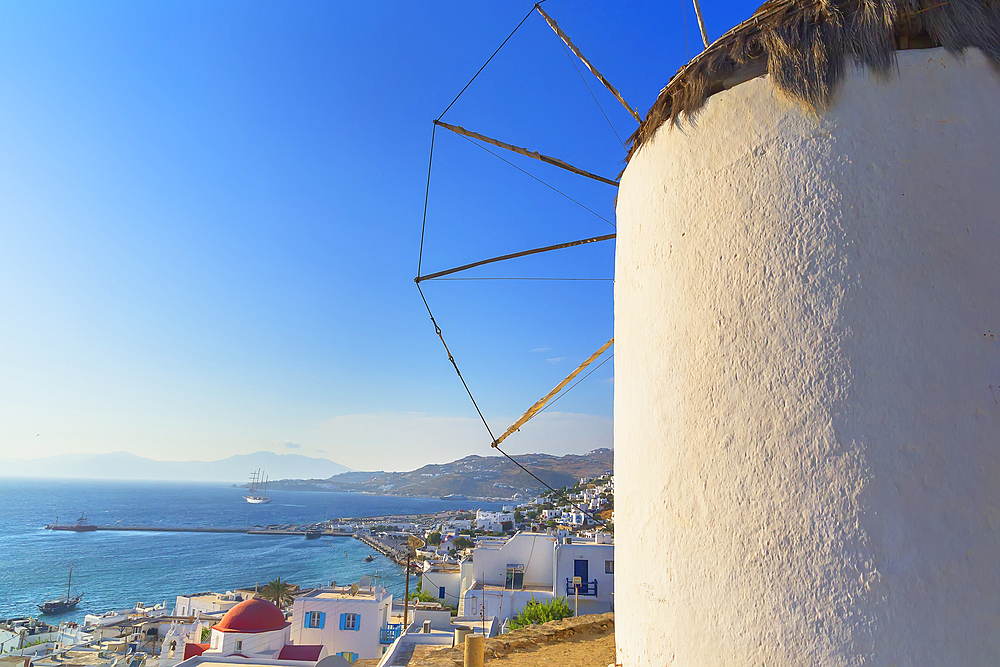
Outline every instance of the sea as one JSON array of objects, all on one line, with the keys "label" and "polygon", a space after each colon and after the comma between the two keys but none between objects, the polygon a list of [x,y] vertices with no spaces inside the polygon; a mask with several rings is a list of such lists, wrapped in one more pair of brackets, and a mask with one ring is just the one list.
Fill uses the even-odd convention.
[{"label": "sea", "polygon": [[397,596],[403,596],[404,570],[381,555],[369,564],[363,559],[373,551],[357,539],[342,537],[307,540],[303,537],[233,534],[101,531],[84,533],[44,530],[45,524],[74,522],[85,511],[90,523],[104,525],[241,527],[272,524],[309,524],[333,518],[425,513],[461,509],[498,509],[498,503],[410,498],[345,493],[268,490],[273,503],[253,506],[243,499],[244,490],[225,484],[56,480],[0,478],[0,618],[39,615],[36,604],[65,594],[70,564],[73,568],[73,593],[84,592],[83,600],[74,611],[41,617],[53,624],[66,620],[83,621],[84,614],[165,602],[172,609],[177,595],[260,586],[278,577],[303,587],[355,582],[363,575],[375,576]]}]

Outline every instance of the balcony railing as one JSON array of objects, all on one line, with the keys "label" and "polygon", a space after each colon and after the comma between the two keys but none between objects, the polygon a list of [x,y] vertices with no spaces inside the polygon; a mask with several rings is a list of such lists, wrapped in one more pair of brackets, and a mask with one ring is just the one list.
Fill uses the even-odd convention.
[{"label": "balcony railing", "polygon": [[593,580],[588,582],[584,581],[576,587],[571,578],[567,578],[566,585],[567,596],[571,596],[575,595],[597,597],[598,593],[598,580]]},{"label": "balcony railing", "polygon": [[402,624],[389,624],[385,627],[380,629],[379,640],[381,644],[391,644],[402,634]]}]

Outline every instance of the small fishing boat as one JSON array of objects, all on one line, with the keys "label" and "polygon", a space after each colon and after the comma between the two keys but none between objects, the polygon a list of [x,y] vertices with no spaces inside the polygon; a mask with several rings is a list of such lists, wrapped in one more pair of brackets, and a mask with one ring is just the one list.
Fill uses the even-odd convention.
[{"label": "small fishing boat", "polygon": [[375,557],[373,555],[369,555],[363,560],[366,562],[370,562],[374,561]]},{"label": "small fishing boat", "polygon": [[53,614],[63,612],[74,608],[82,600],[83,592],[75,596],[71,595],[72,571],[72,564],[69,573],[69,580],[67,588],[67,594],[63,597],[49,600],[37,606],[41,613],[46,614]]}]

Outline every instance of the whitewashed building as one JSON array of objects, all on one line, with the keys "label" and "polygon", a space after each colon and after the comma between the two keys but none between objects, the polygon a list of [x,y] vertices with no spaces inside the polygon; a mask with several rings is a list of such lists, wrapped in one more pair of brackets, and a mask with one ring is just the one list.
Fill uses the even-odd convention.
[{"label": "whitewashed building", "polygon": [[[243,601],[232,608],[223,616],[222,620],[211,628],[209,643],[184,643],[184,660],[179,664],[188,667],[203,665],[207,667],[245,663],[283,667],[312,667],[320,660],[328,655],[326,647],[320,644],[305,645],[301,643],[292,645],[290,634],[291,625],[277,606],[266,600],[256,598]],[[177,648],[168,646],[168,655],[171,648],[176,652]]]},{"label": "whitewashed building", "polygon": [[178,619],[171,622],[163,635],[159,655],[158,667],[173,667],[185,659],[185,647],[189,644],[201,644],[203,625],[201,619],[196,619],[188,624]]},{"label": "whitewashed building", "polygon": [[[581,615],[614,611],[614,545],[611,536],[600,534],[593,540],[557,536],[539,533],[518,533],[505,541],[497,540],[482,541],[474,550],[472,559],[462,562],[462,597],[458,615],[468,617],[496,617],[501,624],[517,614],[530,599],[543,600],[567,596],[571,607],[577,604]],[[580,577],[579,587],[575,583],[575,577]]]},{"label": "whitewashed building", "polygon": [[331,655],[340,655],[352,662],[356,659],[378,658],[399,634],[400,628],[391,624],[392,594],[383,588],[371,584],[367,576],[357,585],[320,588],[296,598],[292,607],[292,638],[295,644],[322,644]]},{"label": "whitewashed building", "polygon": [[423,571],[421,575],[421,590],[437,599],[441,604],[457,608],[462,592],[461,586],[462,582],[461,564],[457,562],[425,561],[423,565]]},{"label": "whitewashed building", "polygon": [[173,613],[176,616],[195,616],[224,613],[244,600],[243,594],[232,591],[228,591],[224,593],[204,592],[177,596]]},{"label": "whitewashed building", "polygon": [[620,183],[616,207],[614,456],[619,577],[616,610],[617,662],[633,667],[725,665],[991,665],[1000,657],[997,592],[1000,588],[1000,285],[1000,168],[1000,14],[995,3],[978,0],[879,0],[857,3],[774,0],[713,44],[671,78],[639,129]]},{"label": "whitewashed building", "polygon": [[498,511],[494,512],[482,510],[477,510],[475,525],[477,529],[489,532],[503,532],[504,528],[503,523],[508,522],[512,527],[514,518],[513,512]]}]

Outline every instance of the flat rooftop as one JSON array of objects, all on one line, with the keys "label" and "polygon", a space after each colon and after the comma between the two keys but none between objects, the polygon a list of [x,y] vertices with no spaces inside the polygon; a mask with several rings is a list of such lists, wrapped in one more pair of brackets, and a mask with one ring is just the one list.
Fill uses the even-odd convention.
[{"label": "flat rooftop", "polygon": [[473,586],[472,589],[482,588],[488,591],[494,591],[501,592],[505,591],[508,593],[520,591],[539,592],[543,592],[552,593],[552,586],[541,585],[537,584],[527,584],[523,585],[519,588],[513,589],[508,586],[486,584],[482,586]]},{"label": "flat rooftop", "polygon": [[302,599],[325,599],[366,598],[375,599],[377,593],[383,589],[370,588],[358,588],[356,592],[352,595],[352,586],[338,586],[336,587],[326,587],[313,590],[299,597]]},{"label": "flat rooftop", "polygon": [[219,593],[211,592],[202,592],[178,596],[192,600],[226,602],[233,602],[234,604],[244,600],[252,596],[249,596],[234,592]]}]

